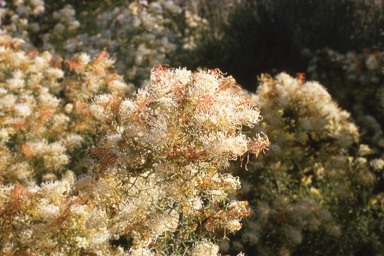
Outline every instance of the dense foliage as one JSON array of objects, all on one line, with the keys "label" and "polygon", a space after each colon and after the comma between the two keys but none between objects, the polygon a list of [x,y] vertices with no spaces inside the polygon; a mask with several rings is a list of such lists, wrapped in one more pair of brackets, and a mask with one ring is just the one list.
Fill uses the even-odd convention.
[{"label": "dense foliage", "polygon": [[255,105],[264,113],[263,123],[255,129],[265,132],[272,142],[268,152],[248,167],[250,172],[241,172],[236,167],[233,172],[241,177],[242,189],[237,193],[237,197],[248,200],[252,208],[252,213],[244,227],[230,243],[223,243],[222,248],[231,251],[244,250],[250,255],[255,252],[262,255],[379,255],[384,250],[383,246],[384,228],[382,220],[383,216],[383,193],[379,194],[375,193],[373,188],[377,181],[376,174],[382,175],[384,161],[379,158],[370,160],[366,157],[374,152],[366,145],[358,143],[359,134],[356,125],[349,121],[350,114],[339,108],[325,89],[318,82],[304,82],[303,77],[293,78],[281,72],[275,79],[267,76],[261,76],[261,84],[255,94],[251,96]]},{"label": "dense foliage", "polygon": [[[240,187],[239,179],[222,170],[230,160],[247,153],[259,154],[269,143],[267,138],[259,135],[251,139],[241,133],[241,126],[252,126],[260,121],[259,113],[250,100],[244,97],[237,88],[233,77],[225,77],[217,70],[193,73],[184,69],[168,69],[160,65],[152,70],[151,81],[145,88],[138,91],[131,100],[122,94],[129,88],[117,74],[107,71],[113,62],[108,57],[107,53],[103,52],[91,61],[90,57],[83,53],[66,62],[68,69],[67,73],[60,69],[60,60],[55,61],[49,52],[28,54],[18,49],[23,40],[0,35],[1,58],[0,75],[3,81],[1,104],[2,112],[1,126],[2,142],[0,238],[2,252],[6,254],[27,253],[34,255],[50,254],[61,255],[91,253],[102,255],[151,255],[158,253],[165,255],[191,252],[195,255],[215,255],[219,247],[211,242],[222,237],[220,230],[233,232],[241,228],[240,220],[248,215],[247,202],[227,200],[227,193]],[[87,149],[87,155],[77,150],[87,140],[96,144]],[[68,166],[78,168],[76,175]],[[114,246],[113,240],[119,240],[118,247]]]},{"label": "dense foliage", "polygon": [[116,70],[125,77],[126,82],[130,82],[140,87],[145,79],[147,80],[152,67],[157,64],[169,64],[172,58],[172,65],[180,65],[182,60],[187,58],[186,54],[196,47],[196,43],[200,36],[197,32],[205,29],[207,21],[188,11],[183,13],[181,8],[172,1],[152,1],[149,5],[146,1],[136,2],[124,2],[104,9],[100,7],[95,10],[91,9],[86,5],[76,10],[70,5],[61,6],[55,3],[37,0],[33,1],[14,1],[0,8],[3,24],[2,29],[12,36],[25,40],[24,50],[33,50],[50,51],[65,58],[71,58],[76,53],[84,52],[93,57],[105,49],[116,59],[115,66]]},{"label": "dense foliage", "polygon": [[[221,254],[277,255],[383,255],[384,247],[384,160],[383,111],[384,105],[382,34],[381,28],[384,20],[382,1],[372,0],[309,1],[305,0],[190,0],[111,0],[88,1],[0,0],[0,247],[3,255],[217,255]],[[217,67],[233,75],[249,92],[245,91],[232,77],[224,75]]]}]

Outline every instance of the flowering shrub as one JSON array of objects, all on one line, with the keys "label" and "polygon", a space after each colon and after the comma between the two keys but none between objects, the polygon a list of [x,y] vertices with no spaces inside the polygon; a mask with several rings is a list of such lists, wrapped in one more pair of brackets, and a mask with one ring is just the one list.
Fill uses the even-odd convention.
[{"label": "flowering shrub", "polygon": [[[187,56],[181,52],[193,49],[196,45],[195,41],[198,40],[199,34],[194,32],[204,28],[207,22],[189,12],[185,12],[184,21],[186,24],[186,28],[178,34],[173,30],[170,29],[175,21],[176,17],[181,15],[181,8],[176,5],[171,1],[162,2],[160,1],[145,5],[133,2],[117,7],[110,11],[106,11],[100,14],[100,18],[96,23],[97,30],[95,34],[90,36],[82,34],[78,37],[73,37],[65,42],[63,47],[68,57],[74,52],[86,52],[93,55],[102,49],[106,48],[111,54],[117,58],[116,69],[125,76],[127,80],[133,82],[138,86],[147,78],[147,75],[155,64],[162,63],[170,63],[170,58],[173,58],[173,63]],[[180,30],[183,28],[176,28]]]},{"label": "flowering shrub", "polygon": [[[76,10],[69,4],[61,8],[55,3],[45,3],[41,0],[33,1],[14,1],[0,8],[0,16],[3,20],[3,29],[12,36],[21,38],[26,41],[25,50],[33,50],[37,47],[42,50],[55,52],[65,58],[72,58],[75,53],[84,52],[93,57],[105,48],[116,60],[116,70],[123,76],[125,80],[139,86],[147,79],[147,75],[155,64],[162,63],[170,63],[170,58],[178,65],[189,56],[185,54],[195,48],[200,37],[199,32],[207,28],[207,21],[189,12],[182,13],[182,9],[172,1],[153,1],[149,4],[145,1],[138,2],[134,1],[126,1],[123,5],[103,10],[97,9],[92,11]],[[86,24],[90,29],[86,31],[82,24]],[[48,8],[50,12],[43,11]]]},{"label": "flowering shrub", "polygon": [[[51,10],[50,6],[46,6],[44,0],[33,0],[29,1],[19,0],[14,0],[1,5],[0,10],[0,16],[2,23],[2,31],[15,37],[23,39],[26,43],[23,47],[26,50],[34,50],[37,44],[42,44],[44,49],[51,51],[61,47],[62,41],[72,35],[75,30],[80,27],[80,22],[75,17],[76,12],[70,5],[66,5],[63,9],[57,10]],[[48,7],[49,11],[45,12]],[[52,3],[50,4],[54,5],[57,3]]]},{"label": "flowering shrub", "polygon": [[268,153],[260,156],[257,162],[248,165],[249,172],[236,172],[237,168],[232,168],[234,174],[240,174],[242,186],[236,196],[241,200],[248,200],[251,207],[251,214],[243,228],[230,242],[224,241],[221,245],[222,251],[234,251],[243,250],[250,255],[258,254],[263,255],[361,255],[381,255],[384,248],[384,227],[381,220],[384,216],[384,207],[383,194],[377,194],[372,190],[377,181],[375,173],[381,175],[384,162],[380,157],[370,162],[367,159],[367,155],[373,152],[367,145],[355,146],[359,135],[356,125],[348,121],[350,114],[339,108],[325,89],[317,82],[304,82],[303,76],[293,78],[281,72],[274,80],[268,76],[262,76],[260,85],[255,94],[249,95],[263,114],[263,122],[254,129],[267,133],[271,143]]},{"label": "flowering shrub", "polygon": [[332,50],[325,49],[317,51],[309,62],[307,71],[310,78],[316,80],[320,81],[327,86],[336,99],[352,112],[357,124],[361,127],[362,139],[365,143],[372,145],[372,149],[378,154],[384,146],[384,142],[382,126],[384,95],[382,85],[384,80],[383,69],[384,62],[382,57],[383,53],[375,51],[364,50],[360,53],[352,51],[342,54]]},{"label": "flowering shrub", "polygon": [[33,182],[29,179],[34,176],[37,180],[46,179],[56,179],[55,172],[63,171],[68,164],[74,166],[70,163],[70,159],[77,159],[77,148],[84,142],[92,143],[89,136],[96,136],[94,122],[87,110],[90,101],[96,94],[108,92],[120,96],[129,93],[129,87],[122,81],[120,76],[107,70],[114,62],[108,58],[106,53],[102,53],[93,61],[85,54],[81,54],[66,63],[73,72],[72,76],[63,80],[65,74],[61,67],[61,60],[46,52],[39,54],[33,51],[26,53],[18,48],[24,40],[0,35],[1,58],[0,73],[2,82],[0,99],[1,111],[1,125],[0,136],[2,144],[2,178],[6,183],[15,182]]},{"label": "flowering shrub", "polygon": [[125,97],[129,88],[117,74],[107,70],[113,63],[104,51],[92,60],[85,54],[79,54],[65,62],[67,68],[61,69],[61,60],[48,53],[26,52],[19,49],[23,40],[0,35],[0,48],[1,104],[1,135],[0,236],[0,248],[4,254],[57,255],[78,255],[85,254],[108,255],[175,255],[179,254],[218,255],[217,240],[241,228],[241,219],[249,214],[246,201],[229,201],[226,194],[241,187],[239,179],[224,171],[231,160],[245,154],[257,154],[270,144],[267,138],[259,135],[251,140],[240,131],[242,126],[252,126],[260,121],[261,117],[251,101],[243,96],[232,77],[224,77],[217,69],[193,73],[185,69],[169,69],[161,65],[152,69],[151,82],[129,99]]}]

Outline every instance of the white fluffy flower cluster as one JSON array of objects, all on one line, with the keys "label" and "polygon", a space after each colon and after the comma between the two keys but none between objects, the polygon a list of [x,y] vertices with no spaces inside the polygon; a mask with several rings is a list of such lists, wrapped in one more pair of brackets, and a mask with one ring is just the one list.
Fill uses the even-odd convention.
[{"label": "white fluffy flower cluster", "polygon": [[[0,149],[1,169],[0,200],[0,218],[5,231],[0,234],[0,250],[4,255],[19,250],[32,255],[42,255],[46,253],[61,255],[72,255],[78,253],[102,255],[154,255],[159,252],[165,255],[203,253],[217,254],[218,247],[212,242],[220,238],[220,232],[212,236],[216,230],[236,231],[241,227],[240,220],[249,214],[245,202],[228,203],[228,193],[240,187],[239,179],[223,170],[230,160],[247,153],[257,154],[270,144],[267,138],[258,136],[252,139],[244,136],[241,131],[242,125],[251,127],[261,120],[258,109],[240,91],[232,77],[225,77],[217,70],[193,73],[185,69],[168,69],[162,65],[152,70],[151,81],[146,88],[139,90],[130,100],[123,97],[128,87],[116,73],[107,70],[113,63],[104,51],[92,60],[87,54],[79,54],[65,62],[70,72],[70,77],[60,69],[61,61],[47,52],[27,54],[17,48],[23,41],[5,36],[0,36],[1,77],[3,82],[0,91],[1,120],[0,135],[2,141]],[[97,145],[88,149],[88,158],[79,146],[82,142],[93,143]],[[113,246],[114,240],[129,245],[125,248]],[[212,245],[210,249],[199,245],[203,240]],[[214,198],[212,191],[220,191],[220,198]],[[90,104],[89,97],[97,95]]]},{"label": "white fluffy flower cluster", "polygon": [[198,243],[193,250],[192,253],[193,256],[217,256],[219,251],[219,246],[216,245],[206,241],[201,241],[203,242]]},{"label": "white fluffy flower cluster", "polygon": [[[350,114],[338,107],[324,87],[316,82],[305,82],[303,77],[294,78],[282,72],[274,79],[268,76],[262,76],[260,84],[255,94],[249,94],[255,104],[263,114],[263,123],[254,130],[267,133],[271,142],[268,154],[261,155],[256,163],[250,165],[248,173],[232,171],[240,176],[244,188],[238,191],[238,199],[249,201],[252,213],[244,227],[229,243],[222,243],[222,249],[231,252],[242,250],[249,254],[288,255],[298,251],[314,252],[322,246],[316,242],[319,235],[331,240],[344,241],[363,238],[365,233],[375,233],[379,238],[381,233],[375,231],[367,226],[363,228],[357,224],[352,227],[344,222],[344,212],[348,212],[349,220],[359,222],[360,218],[369,218],[374,211],[368,203],[375,195],[371,189],[377,180],[365,156],[374,152],[366,145],[355,146],[359,135],[356,125],[349,121]],[[377,159],[370,162],[374,170],[378,172],[383,168],[383,160]],[[382,250],[382,244],[377,240],[370,245],[378,251]],[[369,220],[372,227],[380,224],[380,217]],[[329,245],[339,247],[337,242]],[[356,250],[346,247],[345,250]],[[348,154],[355,151],[355,155]],[[354,203],[358,201],[366,203]],[[342,203],[344,207],[338,207]]]},{"label": "white fluffy flower cluster", "polygon": [[[128,136],[141,146],[151,146],[152,151],[142,154],[140,158],[135,157],[126,161],[131,165],[141,161],[154,150],[161,152],[165,150],[170,154],[178,158],[183,155],[191,159],[208,155],[213,156],[216,160],[231,158],[245,153],[252,148],[252,141],[242,134],[236,132],[240,125],[252,126],[261,120],[259,113],[248,99],[238,95],[232,90],[227,90],[236,85],[232,77],[224,78],[219,71],[212,70],[204,72],[193,73],[184,69],[168,69],[161,66],[152,72],[151,83],[143,90],[138,90],[134,101],[127,99],[121,102],[119,109],[119,114],[116,118],[120,119],[120,126],[116,127],[116,131],[125,130],[124,135],[108,136],[114,141],[106,142],[110,145],[117,145]],[[101,120],[110,120],[115,118],[114,107],[115,101],[112,95],[102,95],[95,98],[92,113]],[[145,122],[138,122],[137,118],[145,118]],[[185,140],[191,141],[182,145]],[[188,136],[183,135],[185,132]]]},{"label": "white fluffy flower cluster", "polygon": [[[259,113],[250,101],[237,92],[235,81],[230,77],[226,78],[217,70],[193,73],[185,69],[170,69],[160,66],[152,71],[151,82],[146,88],[138,91],[133,99],[118,100],[111,95],[100,95],[95,98],[91,113],[101,122],[112,124],[110,133],[100,141],[99,147],[90,149],[89,153],[98,160],[93,168],[94,172],[103,171],[108,176],[118,176],[127,183],[130,201],[122,206],[121,219],[135,221],[157,222],[159,224],[148,226],[147,236],[136,234],[133,241],[136,247],[146,248],[150,243],[159,239],[159,235],[175,231],[177,226],[170,223],[188,223],[188,219],[199,216],[208,211],[217,217],[208,220],[203,229],[227,228],[231,231],[239,230],[241,226],[239,220],[247,214],[244,203],[240,203],[235,207],[228,207],[229,214],[220,215],[218,204],[225,201],[227,197],[226,191],[239,188],[239,181],[231,175],[217,172],[217,167],[228,165],[228,160],[244,154],[249,151],[256,154],[268,145],[268,140],[259,138],[250,139],[242,135],[239,130],[240,125],[252,126],[260,121]],[[108,202],[111,195],[105,191],[98,195]],[[169,211],[177,215],[162,214]],[[163,213],[158,211],[152,212],[157,208],[162,209]],[[191,232],[183,229],[179,232]],[[164,222],[169,225],[159,225]]]},{"label": "white fluffy flower cluster", "polygon": [[41,54],[34,52],[26,53],[18,48],[25,42],[21,39],[12,38],[7,35],[0,35],[0,51],[1,65],[0,76],[3,82],[0,87],[0,121],[1,158],[3,162],[0,169],[3,180],[7,183],[12,182],[33,183],[40,179],[31,181],[31,177],[40,177],[44,180],[53,180],[57,179],[54,172],[63,171],[71,162],[71,155],[84,141],[83,136],[92,132],[94,128],[89,126],[93,121],[88,109],[89,100],[99,93],[108,92],[114,95],[124,96],[132,88],[125,84],[120,76],[107,70],[113,63],[105,51],[92,61],[88,55],[84,54],[76,55],[73,59],[66,62],[70,70],[75,73],[71,78],[63,80],[64,72],[61,68],[61,60],[54,57],[51,53],[45,52]]},{"label": "white fluffy flower cluster", "polygon": [[31,56],[11,45],[22,45],[21,39],[12,39],[8,36],[0,36],[1,62],[1,75],[3,82],[1,87],[0,104],[1,123],[0,123],[2,152],[1,157],[6,161],[1,165],[2,175],[6,182],[24,182],[32,176],[36,161],[41,161],[42,168],[50,172],[61,170],[69,163],[69,157],[66,153],[69,149],[79,146],[82,141],[81,136],[70,133],[62,133],[63,129],[68,131],[69,117],[63,113],[60,107],[61,100],[54,95],[61,88],[58,80],[62,78],[64,73],[61,69],[52,65],[54,60],[53,56],[47,52],[39,56]]},{"label": "white fluffy flower cluster", "polygon": [[[357,138],[358,132],[355,124],[347,121],[351,116],[348,112],[339,108],[336,102],[333,101],[330,95],[323,86],[316,82],[304,82],[299,79],[295,79],[284,73],[278,74],[273,82],[269,77],[262,76],[262,82],[258,89],[256,94],[252,96],[256,105],[260,108],[265,109],[266,113],[264,120],[277,127],[283,126],[289,121],[289,127],[296,132],[292,134],[298,142],[304,144],[311,139],[311,133],[320,134],[327,130],[327,135],[337,139],[342,147],[346,148]],[[286,120],[286,115],[295,115],[293,119]],[[284,154],[285,152],[276,148],[274,151]],[[264,98],[265,95],[270,96],[268,100]],[[281,136],[280,141],[287,139]],[[275,145],[281,149],[280,145]]]}]

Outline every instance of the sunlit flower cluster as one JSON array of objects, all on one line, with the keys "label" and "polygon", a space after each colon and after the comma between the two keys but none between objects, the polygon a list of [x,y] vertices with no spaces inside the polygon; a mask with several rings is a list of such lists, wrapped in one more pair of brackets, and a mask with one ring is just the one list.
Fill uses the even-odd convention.
[{"label": "sunlit flower cluster", "polygon": [[105,255],[187,255],[218,255],[217,241],[240,229],[242,218],[248,215],[247,202],[229,200],[229,194],[240,188],[239,178],[225,172],[230,160],[246,154],[258,154],[270,144],[265,135],[257,135],[253,138],[244,136],[241,130],[243,126],[252,127],[261,120],[259,112],[250,99],[246,98],[232,77],[224,77],[218,69],[194,73],[185,69],[173,69],[160,65],[153,67],[150,83],[129,99],[130,89],[117,73],[109,71],[113,62],[104,51],[93,59],[84,53],[75,55],[72,59],[63,61],[49,53],[25,52],[19,49],[23,40],[0,35],[0,56],[1,96],[1,150],[0,219],[1,223],[0,250],[6,255],[16,252],[33,255],[80,255],[84,254]]},{"label": "sunlit flower cluster", "polygon": [[[91,117],[87,109],[91,98],[100,93],[107,92],[120,96],[131,93],[132,87],[127,86],[117,74],[111,73],[107,70],[113,63],[104,52],[91,62],[90,57],[84,53],[66,62],[70,70],[75,73],[70,79],[64,79],[64,72],[61,68],[61,61],[46,51],[42,54],[32,51],[27,53],[19,49],[24,40],[2,35],[0,39],[0,71],[1,81],[0,107],[1,113],[0,134],[2,153],[1,177],[7,183],[12,182],[33,183],[40,179],[55,179],[55,173],[65,170],[71,162],[70,154],[74,154],[76,149],[83,143],[85,134],[94,134]],[[64,94],[64,98],[59,95]]]},{"label": "sunlit flower cluster", "polygon": [[[242,187],[237,194],[238,199],[250,201],[251,215],[241,231],[235,234],[235,238],[221,243],[222,250],[235,252],[241,250],[250,255],[296,255],[302,253],[314,255],[318,249],[325,255],[340,250],[345,254],[355,254],[363,245],[375,255],[383,250],[383,244],[380,240],[384,233],[381,221],[383,214],[381,208],[384,204],[381,194],[375,195],[373,188],[377,180],[375,173],[382,172],[384,161],[379,158],[368,162],[366,156],[374,152],[366,145],[356,146],[359,134],[356,125],[349,121],[350,114],[337,106],[323,86],[316,82],[305,82],[303,76],[292,77],[282,72],[274,79],[268,76],[261,76],[261,82],[255,94],[248,95],[263,114],[263,121],[253,129],[267,134],[271,142],[268,153],[260,156],[258,160],[248,165],[249,172],[235,172],[239,167],[233,167],[233,173],[240,175]],[[354,241],[351,245],[348,241]],[[365,237],[370,234],[370,238]]]},{"label": "sunlit flower cluster", "polygon": [[62,113],[60,106],[61,100],[54,95],[60,86],[59,80],[63,78],[64,73],[59,67],[55,67],[53,56],[47,52],[41,55],[29,54],[19,50],[17,45],[24,43],[21,39],[13,39],[8,36],[0,36],[1,62],[0,66],[1,86],[0,106],[1,112],[1,142],[3,163],[2,167],[2,178],[7,182],[25,182],[35,174],[34,169],[39,165],[38,169],[53,172],[62,170],[69,161],[68,151],[80,145],[82,141],[81,136],[71,133],[68,128],[69,124],[69,117]]}]

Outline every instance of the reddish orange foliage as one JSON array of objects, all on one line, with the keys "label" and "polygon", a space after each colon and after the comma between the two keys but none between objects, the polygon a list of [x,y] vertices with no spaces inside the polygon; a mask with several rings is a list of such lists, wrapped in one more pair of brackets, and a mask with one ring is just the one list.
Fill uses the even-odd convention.
[{"label": "reddish orange foliage", "polygon": [[38,118],[40,122],[46,122],[50,120],[52,118],[53,114],[50,110],[43,110],[45,111],[41,111],[40,114],[39,118]]},{"label": "reddish orange foliage", "polygon": [[70,71],[75,71],[73,72],[79,73],[83,71],[84,70],[83,65],[82,65],[79,57],[77,56],[76,56],[71,60],[66,60],[66,63],[69,67]]},{"label": "reddish orange foliage", "polygon": [[96,65],[102,61],[103,59],[108,58],[109,55],[107,51],[103,50],[96,58],[93,62],[93,63],[91,64]]},{"label": "reddish orange foliage", "polygon": [[202,95],[198,100],[198,109],[200,110],[202,109],[204,113],[208,113],[211,107],[214,103],[214,99],[213,99],[212,95]]},{"label": "reddish orange foliage", "polygon": [[62,64],[63,59],[62,58],[58,58],[55,62],[53,58],[52,58],[51,62],[51,66],[54,68],[60,68],[61,70]]},{"label": "reddish orange foliage", "polygon": [[105,167],[108,165],[112,165],[115,163],[118,156],[114,153],[112,152],[111,148],[104,148],[102,147],[98,148],[93,146],[88,150],[88,154],[93,157],[97,159],[100,164]]},{"label": "reddish orange foliage", "polygon": [[76,101],[75,106],[74,104],[76,110],[77,109],[81,109],[86,108],[88,104],[86,102],[82,102]]},{"label": "reddish orange foliage", "polygon": [[1,214],[5,220],[11,224],[13,223],[13,221],[14,217],[19,216],[24,214],[23,208],[27,205],[25,205],[27,199],[29,196],[29,194],[21,184],[16,184],[14,188],[11,193],[10,200],[6,203],[5,203],[3,208],[2,209]]},{"label": "reddish orange foliage", "polygon": [[19,131],[23,129],[27,124],[25,121],[17,121],[14,125],[17,130]]},{"label": "reddish orange foliage", "polygon": [[303,84],[304,83],[306,79],[305,78],[305,73],[297,73],[296,76],[296,80],[299,81],[300,84]]},{"label": "reddish orange foliage", "polygon": [[36,56],[40,53],[37,51],[29,51],[28,53],[27,51],[27,56]]},{"label": "reddish orange foliage", "polygon": [[35,155],[35,154],[32,148],[29,144],[24,143],[21,145],[21,149],[24,155],[29,159],[33,158]]}]

